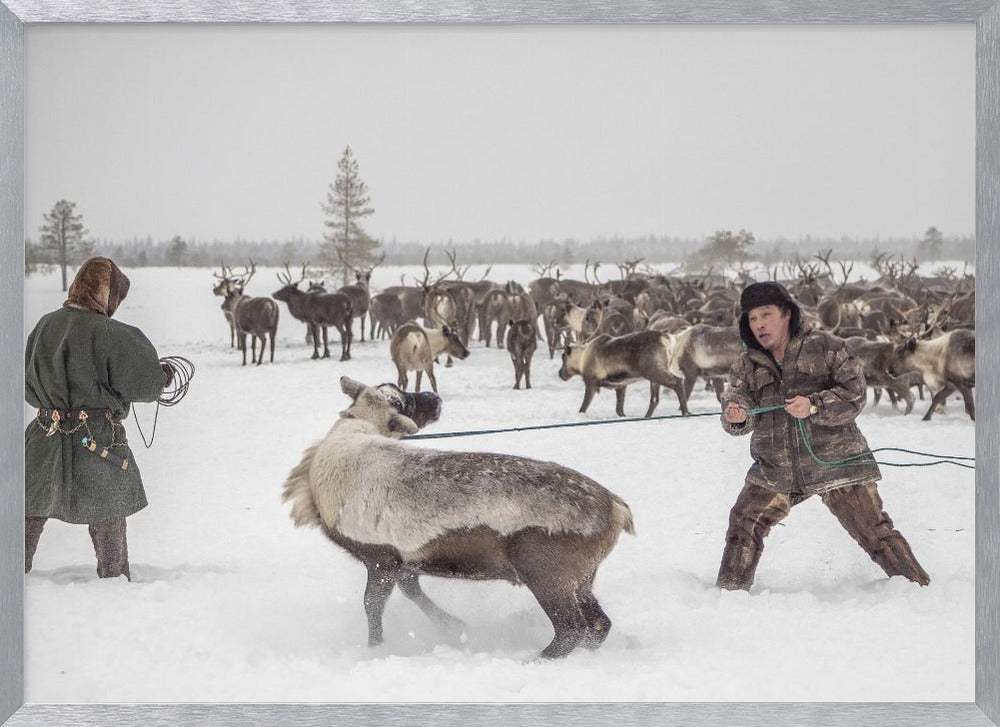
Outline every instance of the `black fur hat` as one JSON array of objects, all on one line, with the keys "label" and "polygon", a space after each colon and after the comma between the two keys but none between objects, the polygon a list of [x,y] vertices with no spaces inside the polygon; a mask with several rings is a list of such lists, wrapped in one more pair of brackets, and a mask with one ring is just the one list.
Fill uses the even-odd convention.
[{"label": "black fur hat", "polygon": [[801,312],[800,307],[788,291],[779,283],[772,281],[763,281],[747,285],[742,292],[740,301],[741,311],[739,322],[739,329],[742,340],[748,347],[760,350],[764,350],[762,346],[758,343],[749,326],[748,313],[754,308],[769,305],[775,305],[790,311],[791,315],[789,331],[792,336],[796,335],[801,327]]},{"label": "black fur hat", "polygon": [[432,392],[423,392],[415,393],[403,391],[393,383],[384,383],[375,387],[389,402],[398,412],[411,419],[421,429],[440,418],[442,405],[442,400],[438,395]]}]

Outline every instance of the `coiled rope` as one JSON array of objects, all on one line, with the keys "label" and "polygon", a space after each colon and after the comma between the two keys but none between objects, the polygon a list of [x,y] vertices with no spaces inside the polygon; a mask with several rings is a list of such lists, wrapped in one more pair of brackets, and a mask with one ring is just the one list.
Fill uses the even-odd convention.
[{"label": "coiled rope", "polygon": [[[841,460],[822,460],[814,451],[806,429],[804,419],[798,419],[798,426],[800,435],[807,450],[814,461],[821,466],[828,467],[863,466],[874,464],[897,467],[909,467],[932,466],[940,464],[950,464],[969,469],[975,469],[974,465],[965,464],[961,462],[975,462],[975,457],[940,455],[893,447],[884,447],[864,451]],[[405,440],[435,439],[551,429],[671,419],[684,419],[709,416],[718,417],[721,412],[698,412],[696,413],[598,420],[582,422],[572,422],[504,428],[408,435],[401,438]],[[937,461],[914,463],[900,463],[875,461],[874,453],[890,451],[935,458]],[[784,404],[748,409],[748,413],[753,415],[786,409]]]},{"label": "coiled rope", "polygon": [[136,414],[134,405],[132,410],[135,423],[144,444],[147,449],[151,447],[154,441],[160,406],[171,407],[179,403],[186,395],[192,378],[195,372],[195,367],[191,361],[181,356],[170,356],[159,359],[160,364],[168,367],[172,372],[172,377],[170,382],[164,389],[157,401],[152,432],[148,443],[143,433]]}]

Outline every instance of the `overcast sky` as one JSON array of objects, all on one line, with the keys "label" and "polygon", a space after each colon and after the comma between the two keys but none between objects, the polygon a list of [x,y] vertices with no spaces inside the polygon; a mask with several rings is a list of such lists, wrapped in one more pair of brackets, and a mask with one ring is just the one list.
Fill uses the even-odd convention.
[{"label": "overcast sky", "polygon": [[26,26],[26,233],[35,238],[44,213],[61,197],[75,201],[92,236],[110,238],[284,239],[300,235],[317,240],[323,232],[321,205],[345,145],[353,147],[376,210],[365,226],[375,237],[423,242],[660,234],[699,237],[721,228],[747,228],[760,237],[812,235],[919,235],[932,224],[951,235],[974,232],[974,26],[762,27],[620,26],[393,26]]}]

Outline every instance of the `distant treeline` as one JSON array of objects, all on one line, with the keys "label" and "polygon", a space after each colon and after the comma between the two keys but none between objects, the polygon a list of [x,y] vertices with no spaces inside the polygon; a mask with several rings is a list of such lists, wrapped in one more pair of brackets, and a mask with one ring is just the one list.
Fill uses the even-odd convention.
[{"label": "distant treeline", "polygon": [[[436,267],[446,262],[444,250],[456,250],[458,264],[530,264],[554,262],[565,265],[579,264],[589,259],[609,264],[642,258],[647,263],[681,263],[705,246],[707,240],[650,235],[638,238],[601,238],[583,241],[574,239],[527,241],[440,241],[429,243],[383,241],[387,265],[420,265],[427,247],[431,247],[430,264]],[[189,239],[178,245],[177,239],[155,240],[147,238],[122,241],[94,239],[93,254],[109,256],[124,267],[167,266],[190,267],[218,267],[224,260],[227,265],[242,266],[250,259],[261,266],[276,266],[288,261],[295,266],[310,260],[315,266],[320,259],[321,241],[298,238],[286,240],[214,240],[210,242]],[[806,236],[801,238],[757,239],[748,251],[751,259],[773,264],[798,257],[808,258],[823,250],[833,249],[833,259],[868,259],[875,251],[927,260],[929,251],[919,237],[831,238]],[[976,240],[971,236],[943,238],[933,251],[933,259],[974,261]],[[26,244],[26,261],[36,267],[52,263],[48,252],[29,240]]]}]

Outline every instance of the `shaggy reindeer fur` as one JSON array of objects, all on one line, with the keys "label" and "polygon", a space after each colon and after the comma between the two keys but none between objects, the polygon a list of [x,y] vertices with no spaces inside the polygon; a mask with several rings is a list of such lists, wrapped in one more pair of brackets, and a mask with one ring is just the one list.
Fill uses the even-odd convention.
[{"label": "shaggy reindeer fur", "polygon": [[556,635],[541,656],[563,657],[578,645],[599,646],[612,624],[590,591],[597,567],[614,546],[621,531],[634,533],[631,513],[625,502],[584,475],[556,464],[499,454],[450,452],[412,448],[391,439],[418,430],[413,421],[397,412],[379,391],[342,376],[341,387],[354,401],[321,442],[310,447],[284,483],[283,501],[292,501],[291,517],[297,526],[320,526],[328,537],[360,559],[369,569],[365,600],[371,646],[381,643],[383,607],[395,584],[433,619],[448,627],[461,623],[437,607],[422,592],[416,579],[420,573],[475,579],[503,579],[527,585],[553,623]]},{"label": "shaggy reindeer fur", "polygon": [[[293,519],[298,526],[322,524],[359,543],[393,545],[406,560],[417,558],[422,547],[451,531],[485,526],[504,536],[529,527],[538,527],[549,533],[573,533],[590,537],[604,532],[610,519],[621,531],[634,532],[630,512],[623,501],[586,476],[558,464],[502,454],[457,452],[413,448],[382,436],[376,423],[348,416],[338,421],[319,445],[310,449],[285,483],[285,500],[294,500]],[[313,501],[312,508],[299,503]]]}]

